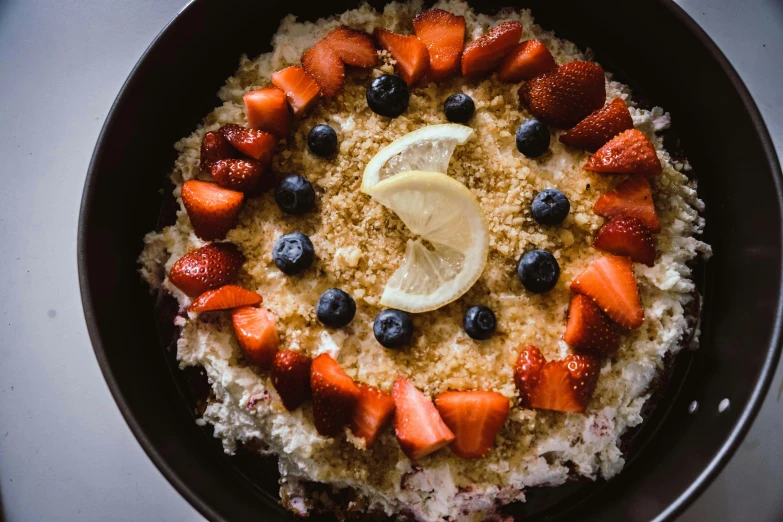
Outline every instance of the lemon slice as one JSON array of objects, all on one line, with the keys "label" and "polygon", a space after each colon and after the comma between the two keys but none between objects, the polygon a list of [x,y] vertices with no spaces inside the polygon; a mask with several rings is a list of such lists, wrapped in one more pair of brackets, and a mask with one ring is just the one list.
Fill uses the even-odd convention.
[{"label": "lemon slice", "polygon": [[408,241],[403,260],[386,285],[380,301],[381,305],[411,312],[424,312],[438,308],[459,298],[478,280],[485,266],[488,253],[489,237],[487,221],[474,195],[463,184],[444,174],[433,172],[410,171],[397,174],[373,186],[369,193],[375,200],[396,213],[408,228],[420,238]]},{"label": "lemon slice", "polygon": [[411,132],[399,138],[379,151],[366,166],[363,176],[361,189],[366,193],[379,182],[401,172],[410,171],[424,171],[446,173],[450,159],[457,145],[465,143],[473,133],[473,129],[464,125],[452,124],[439,124],[426,126]]}]

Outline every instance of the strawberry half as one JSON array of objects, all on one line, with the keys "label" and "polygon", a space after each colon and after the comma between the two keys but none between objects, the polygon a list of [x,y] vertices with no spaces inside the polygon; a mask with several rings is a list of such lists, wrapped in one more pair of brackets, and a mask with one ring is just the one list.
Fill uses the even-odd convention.
[{"label": "strawberry half", "polygon": [[261,303],[259,295],[259,301],[252,306],[246,306],[235,308],[232,312],[232,325],[238,342],[246,359],[250,362],[265,369],[269,368],[278,350],[279,342],[275,316],[269,309],[256,307]]},{"label": "strawberry half", "polygon": [[598,360],[592,356],[572,354],[561,360],[546,362],[536,346],[528,346],[519,353],[514,372],[515,381],[519,392],[521,407],[576,413],[581,413],[585,411],[595,389],[600,371]]},{"label": "strawberry half", "polygon": [[638,328],[643,322],[644,316],[636,280],[633,272],[631,258],[607,255],[595,261],[571,283],[570,287],[572,291],[588,296],[615,322],[627,328]]},{"label": "strawberry half", "polygon": [[376,28],[373,34],[380,47],[388,51],[396,62],[396,69],[408,86],[416,85],[429,70],[430,58],[427,48],[415,35],[400,35],[381,28]]},{"label": "strawberry half", "polygon": [[519,89],[519,96],[522,103],[536,117],[550,126],[567,129],[572,127],[591,113],[603,106],[606,98],[604,70],[596,63],[575,61],[563,65],[549,72],[538,76],[523,84]]},{"label": "strawberry half", "polygon": [[624,101],[620,98],[616,98],[589,115],[565,133],[560,136],[559,140],[564,144],[594,152],[614,137],[626,130],[633,128],[633,121],[628,108]]},{"label": "strawberry half", "polygon": [[239,153],[220,132],[211,131],[206,133],[202,139],[200,153],[200,168],[207,171],[215,162],[220,160],[239,157]]},{"label": "strawberry half", "polygon": [[394,418],[394,425],[397,438],[404,453],[412,460],[418,460],[452,442],[455,436],[443,421],[435,405],[406,379],[399,376],[395,381],[392,393],[396,408]]},{"label": "strawberry half", "polygon": [[244,257],[233,243],[211,243],[186,254],[174,263],[169,272],[169,281],[189,297],[196,297],[209,290],[223,286],[235,280],[244,261]]},{"label": "strawberry half", "polygon": [[231,309],[246,306],[256,306],[261,304],[262,300],[262,296],[255,292],[248,290],[236,285],[230,284],[216,289],[206,291],[199,296],[189,307],[189,312],[202,312]]},{"label": "strawberry half", "polygon": [[340,366],[329,354],[323,353],[313,360],[311,368],[310,381],[312,390],[314,422],[317,432],[323,436],[332,437],[338,434],[343,426],[348,425],[360,396],[360,390],[352,379],[344,372]]},{"label": "strawberry half", "polygon": [[272,383],[280,396],[284,406],[289,411],[294,411],[312,396],[310,380],[311,367],[312,359],[300,353],[290,350],[283,350],[275,353],[271,369]]},{"label": "strawberry half", "polygon": [[330,98],[334,96],[343,88],[345,72],[344,65],[337,52],[325,41],[321,40],[304,54],[301,59],[303,69],[314,78],[324,96]]},{"label": "strawberry half", "polygon": [[431,9],[418,14],[412,21],[415,34],[429,50],[430,66],[426,81],[438,83],[455,74],[460,69],[460,60],[464,45],[465,33],[465,18],[439,9]]},{"label": "strawberry half", "polygon": [[636,129],[629,129],[616,136],[606,143],[590,157],[584,167],[587,170],[604,173],[623,174],[656,175],[661,173],[662,169],[654,146],[644,133]]},{"label": "strawberry half", "polygon": [[594,247],[612,254],[629,257],[634,261],[653,267],[656,255],[655,246],[651,232],[641,221],[632,217],[618,216],[602,226],[598,233],[594,242]]},{"label": "strawberry half", "polygon": [[212,164],[209,171],[212,178],[221,186],[235,191],[246,192],[252,191],[259,183],[264,174],[265,168],[261,162],[253,159],[246,158],[244,159],[225,159],[219,160]]},{"label": "strawberry half", "polygon": [[391,419],[395,408],[394,400],[391,395],[369,385],[359,383],[358,387],[360,391],[359,399],[351,419],[351,430],[355,436],[365,439],[365,448],[371,447],[378,435]]},{"label": "strawberry half", "polygon": [[598,356],[605,355],[610,355],[616,352],[619,347],[619,338],[613,325],[589,297],[579,294],[574,294],[571,299],[568,315],[568,320],[563,340],[577,352]]},{"label": "strawberry half", "polygon": [[290,130],[291,117],[285,93],[282,89],[275,87],[268,87],[248,92],[243,98],[245,111],[249,127],[272,134],[278,138],[283,138],[287,136]]},{"label": "strawberry half", "polygon": [[557,65],[551,53],[543,43],[537,40],[528,40],[520,43],[510,51],[501,64],[498,73],[498,78],[502,81],[516,83],[525,80],[529,80],[539,75],[555,69]]},{"label": "strawberry half", "polygon": [[507,55],[518,45],[523,29],[522,24],[517,21],[508,21],[500,24],[492,29],[488,33],[467,45],[464,49],[461,60],[461,68],[463,76],[470,79],[476,79],[490,73],[496,69]]},{"label": "strawberry half", "polygon": [[494,444],[497,434],[504,424],[509,414],[509,400],[500,393],[489,391],[447,391],[436,396],[435,403],[438,411],[444,422],[455,435],[454,441],[449,445],[453,453],[462,458],[480,458],[486,456]]},{"label": "strawberry half", "polygon": [[657,233],[661,230],[660,223],[655,210],[650,183],[645,176],[633,176],[618,185],[613,191],[608,192],[598,199],[594,205],[594,212],[602,217],[612,218],[618,216],[626,216],[635,218],[642,222],[651,232]]},{"label": "strawberry half", "polygon": [[316,80],[301,67],[297,66],[291,66],[273,73],[271,77],[271,82],[285,93],[288,102],[295,116],[297,116],[305,113],[314,106],[321,94],[321,91]]},{"label": "strawberry half", "polygon": [[223,239],[229,230],[235,225],[244,197],[243,193],[223,188],[215,183],[196,180],[188,180],[182,185],[181,192],[183,203],[195,232],[198,237],[205,240],[212,240]]},{"label": "strawberry half", "polygon": [[343,24],[327,34],[323,39],[337,54],[344,64],[352,66],[363,67],[371,67],[375,65],[377,61],[377,52],[373,44],[372,38],[367,33],[360,31],[351,29]]},{"label": "strawberry half", "polygon": [[228,124],[220,128],[220,132],[224,135],[231,145],[244,154],[267,165],[271,162],[277,142],[277,140],[273,134],[259,130],[251,129],[235,124]]}]

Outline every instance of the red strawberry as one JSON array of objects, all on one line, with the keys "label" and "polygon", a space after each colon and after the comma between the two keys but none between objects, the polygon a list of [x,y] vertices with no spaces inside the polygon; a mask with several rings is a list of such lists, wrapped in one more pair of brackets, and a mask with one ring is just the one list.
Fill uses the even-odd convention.
[{"label": "red strawberry", "polygon": [[236,285],[230,284],[216,289],[206,291],[199,296],[189,307],[189,312],[202,312],[231,309],[246,306],[256,306],[261,304],[262,300],[262,296],[255,292],[248,290]]},{"label": "red strawberry", "polygon": [[195,232],[198,237],[205,240],[215,240],[224,238],[228,231],[235,225],[244,197],[243,193],[223,188],[215,183],[196,180],[189,180],[182,185],[181,192],[182,200]]},{"label": "red strawberry", "polygon": [[612,355],[619,347],[619,339],[615,329],[610,321],[589,297],[575,293],[571,299],[568,315],[568,321],[563,340],[576,351],[590,355]]},{"label": "red strawberry", "polygon": [[647,178],[643,176],[633,176],[619,184],[615,190],[608,192],[598,199],[594,205],[594,212],[601,216],[611,218],[617,216],[624,216],[633,217],[639,220],[653,233],[658,233],[661,229],[654,205],[650,184]]},{"label": "red strawberry", "polygon": [[465,31],[465,18],[439,9],[431,9],[418,14],[412,21],[415,34],[428,49],[430,61],[430,68],[426,81],[438,83],[458,72],[460,65],[460,58],[464,47]]},{"label": "red strawberry", "polygon": [[261,303],[259,295],[259,301],[253,306],[246,306],[235,308],[232,312],[232,324],[238,342],[246,359],[250,362],[265,369],[269,368],[278,350],[279,341],[274,314],[268,309],[255,306]]},{"label": "red strawberry", "polygon": [[311,368],[310,381],[312,390],[314,423],[318,433],[324,436],[332,437],[338,434],[343,426],[349,423],[360,396],[360,390],[352,379],[344,372],[340,366],[329,354],[323,353],[313,360]]},{"label": "red strawberry", "polygon": [[276,87],[268,87],[248,92],[243,97],[246,115],[249,127],[270,133],[279,138],[284,138],[289,134],[291,119],[285,91]]},{"label": "red strawberry", "polygon": [[584,168],[593,171],[607,173],[653,175],[661,174],[662,169],[654,146],[644,133],[636,129],[629,129],[616,136],[606,143],[590,157]]},{"label": "red strawberry", "polygon": [[326,42],[322,40],[304,54],[301,59],[304,70],[314,78],[324,96],[330,98],[334,96],[343,88],[344,82],[344,65],[337,52]]},{"label": "red strawberry", "polygon": [[184,255],[171,268],[169,274],[170,282],[188,296],[195,297],[211,289],[218,288],[235,280],[244,261],[244,257],[233,243],[211,243]]},{"label": "red strawberry", "polygon": [[560,136],[560,141],[565,144],[593,152],[597,150],[607,142],[622,132],[633,128],[633,121],[627,106],[621,98],[616,98],[585,118],[568,131]]},{"label": "red strawberry", "polygon": [[630,257],[633,261],[641,263],[653,267],[656,254],[654,241],[649,230],[641,221],[633,217],[617,216],[601,227],[594,242],[595,248],[617,255]]},{"label": "red strawberry", "polygon": [[259,183],[265,172],[265,169],[262,163],[256,160],[247,158],[249,159],[225,159],[215,162],[210,169],[210,175],[221,186],[229,189],[244,192],[252,191]]},{"label": "red strawberry", "polygon": [[286,409],[292,412],[311,397],[310,375],[312,362],[310,358],[298,352],[290,350],[282,350],[275,354],[271,369],[272,382]]},{"label": "red strawberry", "polygon": [[359,383],[358,387],[360,391],[359,399],[351,419],[351,430],[355,436],[365,439],[365,448],[371,447],[378,435],[391,419],[395,408],[394,400],[391,395],[371,386]]},{"label": "red strawberry", "polygon": [[321,91],[316,80],[301,67],[297,66],[291,66],[272,74],[271,81],[275,86],[284,91],[288,102],[295,115],[300,115],[307,112],[317,101],[321,94]]},{"label": "red strawberry", "polygon": [[510,51],[501,64],[498,73],[498,78],[502,81],[515,83],[525,80],[529,80],[539,75],[550,71],[556,68],[557,66],[551,53],[545,45],[537,40],[527,40],[520,43]]},{"label": "red strawberry", "polygon": [[228,124],[220,128],[220,131],[235,148],[244,154],[266,165],[271,162],[277,142],[277,140],[273,134],[259,130],[251,129],[235,124]]},{"label": "red strawberry", "polygon": [[396,62],[396,69],[408,86],[412,86],[418,83],[429,70],[430,58],[427,48],[415,35],[400,35],[381,28],[376,28],[373,34],[380,47],[388,51]]},{"label": "red strawberry", "polygon": [[627,328],[638,328],[643,322],[644,316],[636,280],[632,268],[632,263],[630,258],[610,255],[606,255],[595,261],[571,283],[571,290],[589,297],[614,321]]},{"label": "red strawberry", "polygon": [[461,68],[463,76],[474,79],[487,75],[496,69],[507,55],[518,45],[523,29],[522,24],[516,21],[508,21],[500,24],[478,39],[465,46],[461,60]]},{"label": "red strawberry", "polygon": [[541,369],[545,366],[546,361],[538,348],[531,344],[520,351],[516,363],[514,373],[514,381],[519,394],[521,405],[528,405],[538,384]]},{"label": "red strawberry", "polygon": [[437,450],[453,441],[455,436],[443,421],[435,405],[406,379],[399,376],[394,383],[392,393],[396,408],[394,418],[394,425],[397,438],[404,453],[412,460],[417,460]]},{"label": "red strawberry", "polygon": [[351,29],[343,24],[328,34],[323,39],[337,54],[342,61],[347,65],[362,67],[371,67],[375,65],[377,61],[377,53],[370,35],[364,32]]},{"label": "red strawberry", "polygon": [[226,139],[220,132],[211,131],[206,133],[202,139],[200,154],[200,168],[204,170],[208,170],[214,162],[225,159],[234,158],[238,157],[239,153]]},{"label": "red strawberry", "polygon": [[480,458],[486,456],[494,444],[497,434],[504,424],[509,414],[509,400],[500,393],[491,391],[447,391],[438,395],[435,400],[436,407],[444,422],[456,436],[450,446],[453,453],[462,458]]},{"label": "red strawberry", "polygon": [[591,113],[603,106],[606,97],[604,72],[600,66],[594,63],[574,61],[563,65],[547,73],[538,76],[523,84],[519,90],[519,96],[522,103],[536,117],[551,126],[565,129],[572,127]]}]

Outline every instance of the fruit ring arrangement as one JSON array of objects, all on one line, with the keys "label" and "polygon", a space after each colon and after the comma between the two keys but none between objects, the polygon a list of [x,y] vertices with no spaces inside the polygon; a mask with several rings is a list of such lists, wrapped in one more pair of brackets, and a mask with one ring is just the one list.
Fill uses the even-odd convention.
[{"label": "fruit ring arrangement", "polygon": [[[459,458],[481,458],[490,450],[510,411],[509,399],[497,392],[485,390],[445,391],[432,401],[403,377],[398,377],[390,393],[351,379],[329,353],[310,358],[300,352],[279,348],[274,312],[262,306],[262,295],[234,284],[245,258],[234,244],[223,241],[235,222],[245,199],[273,188],[275,201],[283,212],[296,215],[313,211],[317,194],[305,176],[289,175],[276,181],[269,166],[279,140],[287,136],[296,117],[307,113],[322,98],[334,97],[344,86],[346,67],[374,67],[383,53],[392,58],[397,74],[381,74],[368,84],[365,98],[371,111],[391,119],[407,111],[410,89],[423,82],[436,83],[459,74],[472,81],[495,72],[499,81],[519,84],[519,102],[532,115],[515,130],[517,151],[532,159],[550,149],[551,128],[567,130],[558,137],[565,145],[593,152],[584,169],[628,178],[596,201],[593,212],[608,219],[594,238],[593,246],[605,253],[569,284],[572,292],[564,338],[573,352],[563,359],[546,361],[535,345],[520,349],[513,373],[521,407],[583,414],[597,384],[601,358],[617,352],[624,331],[640,327],[645,319],[632,263],[655,264],[656,252],[653,234],[660,231],[648,177],[661,173],[661,165],[652,142],[634,126],[628,107],[620,97],[607,102],[603,68],[592,62],[577,61],[558,65],[545,45],[537,40],[520,41],[523,26],[517,21],[504,22],[465,46],[465,18],[434,8],[413,18],[413,34],[405,35],[378,28],[372,35],[341,25],[302,55],[300,64],[273,73],[270,86],[244,94],[247,126],[230,124],[203,135],[199,167],[215,181],[186,180],[181,188],[182,202],[197,237],[212,242],[181,257],[169,270],[169,281],[192,299],[190,314],[229,311],[234,332],[246,360],[269,374],[286,410],[293,411],[310,399],[317,433],[333,438],[347,426],[368,448],[392,419],[399,444],[409,459],[417,460],[448,444]],[[410,241],[401,265],[386,285],[372,332],[382,346],[397,350],[411,343],[413,323],[409,314],[430,311],[458,299],[475,283],[485,266],[489,240],[485,219],[471,191],[446,174],[453,149],[470,138],[475,105],[471,97],[458,92],[447,99],[443,109],[450,124],[423,127],[391,143],[367,163],[361,189],[397,215],[420,239]],[[549,251],[535,248],[521,256],[516,273],[527,291],[537,294],[549,292],[561,276],[558,261]],[[275,266],[288,277],[306,271],[316,259],[313,244],[304,233],[295,232],[279,236],[272,251]],[[318,320],[328,328],[344,328],[353,320],[357,305],[349,293],[332,287],[314,304]],[[534,219],[545,228],[560,225],[570,212],[570,201],[561,191],[551,187],[538,193],[529,205]],[[464,331],[475,340],[488,340],[497,330],[496,314],[486,306],[471,306],[464,315]],[[339,152],[336,130],[326,125],[315,125],[309,132],[307,143],[313,154],[330,158]]]}]

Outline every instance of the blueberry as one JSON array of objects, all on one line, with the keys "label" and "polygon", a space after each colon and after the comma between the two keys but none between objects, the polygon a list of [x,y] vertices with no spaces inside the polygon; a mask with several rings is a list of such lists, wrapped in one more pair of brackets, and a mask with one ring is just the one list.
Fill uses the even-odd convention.
[{"label": "blueberry", "polygon": [[549,291],[556,285],[560,272],[559,264],[553,255],[547,251],[543,250],[533,250],[524,254],[520,260],[518,266],[518,275],[522,283],[526,289],[534,293],[544,293]]},{"label": "blueberry", "polygon": [[472,338],[478,340],[486,340],[493,336],[496,331],[497,326],[496,317],[492,310],[485,306],[478,305],[470,307],[465,314],[463,322],[463,326],[467,334]]},{"label": "blueberry", "polygon": [[520,125],[516,133],[516,145],[518,150],[526,156],[532,158],[540,156],[548,150],[550,142],[550,133],[546,126],[537,119],[528,119]]},{"label": "blueberry", "polygon": [[366,90],[366,99],[369,106],[372,111],[382,116],[393,118],[399,116],[408,108],[409,102],[409,90],[407,85],[399,76],[388,74],[384,74],[374,79]]},{"label": "blueberry", "polygon": [[298,175],[288,175],[281,179],[275,191],[275,200],[280,209],[285,212],[291,214],[302,214],[311,210],[314,206],[315,194],[312,186],[308,180],[302,176]]},{"label": "blueberry", "polygon": [[334,154],[337,150],[337,134],[333,128],[324,124],[319,124],[312,128],[308,135],[308,145],[311,151],[315,154],[322,157],[328,157]]},{"label": "blueberry", "polygon": [[532,217],[539,223],[545,225],[556,225],[561,223],[567,216],[570,210],[570,203],[567,197],[561,191],[554,189],[544,189],[533,200],[531,206]]},{"label": "blueberry", "polygon": [[307,236],[299,232],[295,232],[281,236],[276,242],[273,249],[273,259],[276,266],[284,273],[288,275],[292,275],[300,273],[310,267],[314,260],[314,249],[311,241]]},{"label": "blueberry", "polygon": [[387,309],[379,313],[374,322],[373,329],[376,340],[383,346],[387,348],[399,348],[411,343],[413,332],[413,324],[409,315],[405,312],[395,309]]},{"label": "blueberry", "polygon": [[351,322],[355,315],[356,311],[356,305],[354,299],[347,293],[339,289],[333,288],[324,292],[319,299],[316,309],[316,313],[320,322],[329,327],[336,328],[340,328],[345,326]]},{"label": "blueberry", "polygon": [[450,122],[457,123],[466,123],[473,117],[475,110],[475,106],[474,102],[470,96],[460,93],[449,96],[445,102],[444,107],[444,111],[447,118]]}]

